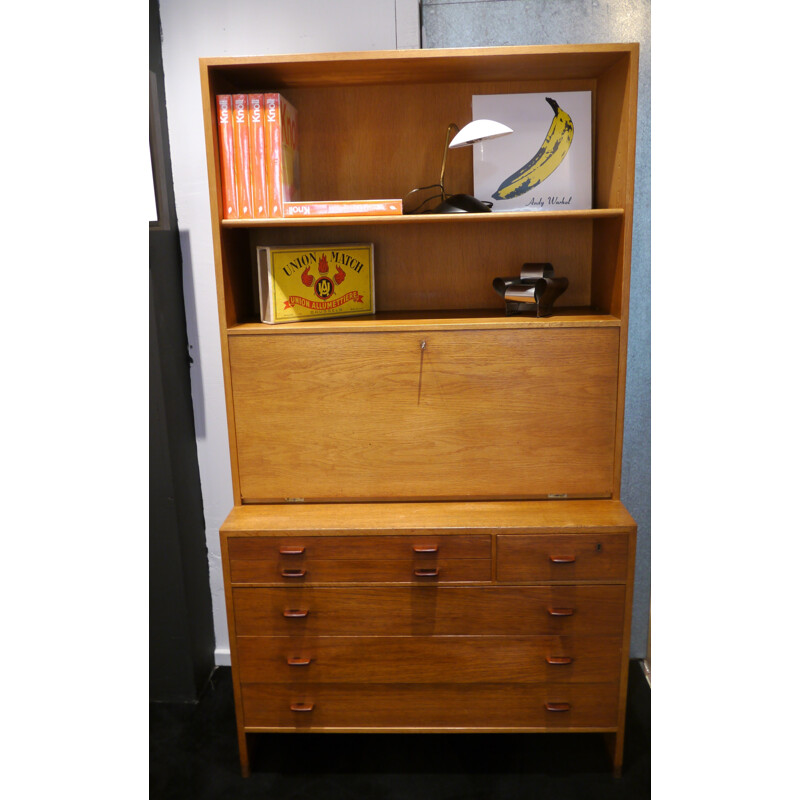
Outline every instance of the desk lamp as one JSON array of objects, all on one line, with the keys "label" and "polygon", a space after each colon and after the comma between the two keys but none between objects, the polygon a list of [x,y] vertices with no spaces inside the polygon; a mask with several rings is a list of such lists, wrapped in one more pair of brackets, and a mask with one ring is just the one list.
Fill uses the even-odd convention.
[{"label": "desk lamp", "polygon": [[[418,210],[434,197],[427,199],[415,209],[406,213],[458,213],[491,212],[491,204],[485,203],[470,195],[464,194],[450,195],[446,193],[443,182],[446,165],[448,150],[460,147],[469,146],[514,132],[511,128],[496,121],[481,119],[470,122],[462,130],[454,123],[450,123],[447,129],[439,183],[411,190],[406,197],[414,193],[435,188],[439,189],[440,202],[437,207],[423,211]],[[450,137],[454,131],[456,136]]]}]

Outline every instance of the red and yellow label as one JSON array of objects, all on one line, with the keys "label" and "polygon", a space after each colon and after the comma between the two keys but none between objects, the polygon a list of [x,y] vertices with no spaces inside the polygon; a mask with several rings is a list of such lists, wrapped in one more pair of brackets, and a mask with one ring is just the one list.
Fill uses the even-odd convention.
[{"label": "red and yellow label", "polygon": [[[335,245],[310,248],[283,247],[279,248],[262,248],[259,252],[259,266],[262,296],[262,321],[275,323],[344,316],[374,314],[373,295],[373,248],[371,244],[351,245]],[[269,298],[263,296],[265,276],[268,280]]]}]

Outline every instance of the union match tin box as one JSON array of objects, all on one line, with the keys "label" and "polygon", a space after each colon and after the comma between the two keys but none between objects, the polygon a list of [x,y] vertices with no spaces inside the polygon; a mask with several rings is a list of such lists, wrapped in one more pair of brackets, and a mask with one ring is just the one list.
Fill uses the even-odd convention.
[{"label": "union match tin box", "polygon": [[273,324],[327,318],[375,314],[374,295],[373,244],[342,244],[303,246],[257,247],[260,310],[262,322]]}]

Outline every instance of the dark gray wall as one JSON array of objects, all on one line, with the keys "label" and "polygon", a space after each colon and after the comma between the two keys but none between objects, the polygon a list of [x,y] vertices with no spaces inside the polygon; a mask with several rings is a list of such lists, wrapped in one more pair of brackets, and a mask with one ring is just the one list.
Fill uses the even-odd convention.
[{"label": "dark gray wall", "polygon": [[150,393],[150,700],[155,701],[196,702],[214,668],[214,638],[205,529],[189,378],[189,357],[183,290],[181,253],[175,214],[164,99],[158,0],[150,0],[151,145],[160,219],[149,231],[150,339],[149,389]]},{"label": "dark gray wall", "polygon": [[640,63],[634,223],[633,232],[629,339],[621,499],[637,521],[639,527],[631,652],[633,658],[645,658],[647,649],[650,589],[650,0],[472,0],[422,0],[422,47],[433,48],[619,42],[640,42]]}]

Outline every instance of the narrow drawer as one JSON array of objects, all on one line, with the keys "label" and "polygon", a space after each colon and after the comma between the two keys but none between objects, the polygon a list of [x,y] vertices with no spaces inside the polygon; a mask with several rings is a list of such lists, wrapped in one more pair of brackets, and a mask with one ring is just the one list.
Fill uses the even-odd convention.
[{"label": "narrow drawer", "polygon": [[240,681],[246,683],[270,682],[277,683],[496,683],[500,682],[517,683],[610,683],[619,680],[621,637],[530,636],[526,637],[479,636],[449,637],[240,637],[236,639]]},{"label": "narrow drawer", "polygon": [[577,534],[497,535],[497,581],[539,581],[612,580],[625,581],[627,574],[628,534],[581,533]]},{"label": "narrow drawer", "polygon": [[281,684],[243,684],[242,689],[245,728],[292,729],[366,729],[370,728],[447,729],[469,728],[534,730],[573,728],[614,728],[617,723],[618,687],[610,684],[557,684],[546,686],[526,684],[388,684],[322,684],[304,687]]},{"label": "narrow drawer", "polygon": [[334,588],[233,588],[236,636],[303,635],[502,635],[621,635],[626,587],[617,585],[585,586],[510,587],[473,587],[423,586],[404,588],[370,587]]},{"label": "narrow drawer", "polygon": [[287,559],[284,563],[275,564],[257,561],[238,562],[232,583],[276,583],[284,585],[296,585],[335,582],[368,582],[425,584],[479,582],[488,582],[492,580],[491,559],[437,559],[418,557],[399,560],[321,560],[295,561]]},{"label": "narrow drawer", "polygon": [[228,547],[231,583],[277,583],[289,585],[296,583],[352,582],[396,582],[415,583],[420,581],[457,582],[491,580],[491,537],[487,535],[419,536],[280,537],[232,538]]}]

